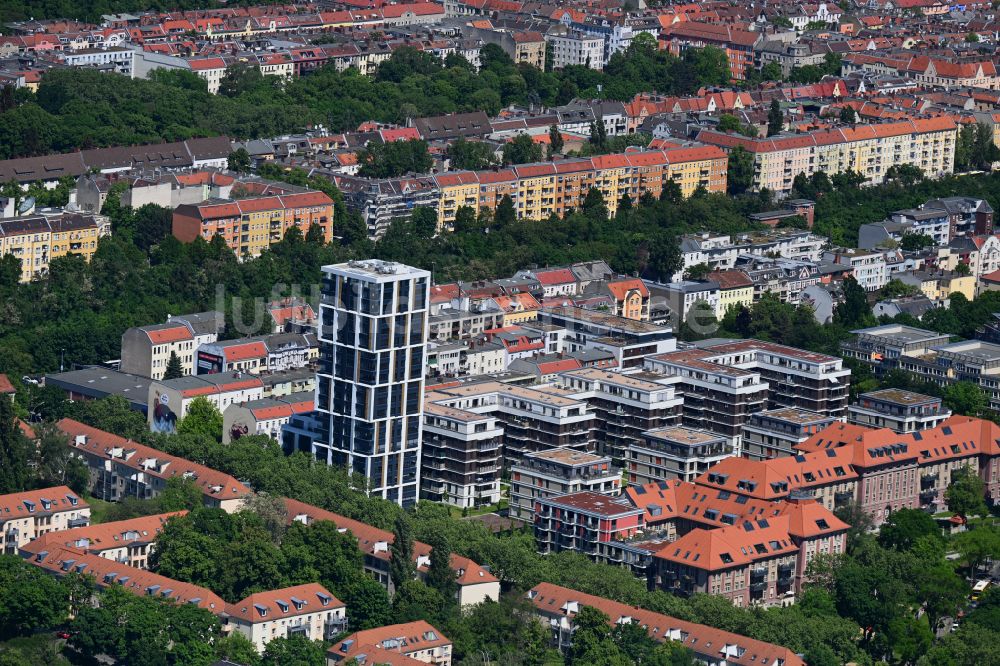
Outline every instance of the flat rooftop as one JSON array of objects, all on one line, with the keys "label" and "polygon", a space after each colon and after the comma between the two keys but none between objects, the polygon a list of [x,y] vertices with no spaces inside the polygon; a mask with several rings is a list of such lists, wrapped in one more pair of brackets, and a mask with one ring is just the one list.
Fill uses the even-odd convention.
[{"label": "flat rooftop", "polygon": [[610,458],[595,454],[564,448],[555,448],[544,451],[525,454],[525,457],[543,461],[553,462],[568,465],[588,465],[606,461],[610,463]]},{"label": "flat rooftop", "polygon": [[553,307],[546,307],[539,311],[539,316],[557,316],[601,326],[633,334],[645,334],[670,332],[670,328],[646,322],[629,319],[609,313],[568,306],[557,306]]},{"label": "flat rooftop", "polygon": [[649,437],[676,443],[685,444],[702,444],[727,439],[723,436],[705,431],[692,429],[680,426],[673,426],[647,431],[643,434]]},{"label": "flat rooftop", "polygon": [[633,506],[625,497],[612,497],[589,491],[584,491],[577,493],[556,497],[540,499],[540,503],[553,505],[563,508],[604,516],[616,516],[624,514],[642,514],[646,510]]},{"label": "flat rooftop", "polygon": [[364,278],[395,276],[425,277],[430,275],[429,271],[397,262],[393,262],[375,259],[355,260],[344,263],[327,265],[322,267],[323,272],[332,274],[351,275]]},{"label": "flat rooftop", "polygon": [[800,425],[805,425],[833,421],[835,418],[806,410],[788,407],[761,411],[751,416],[757,416],[770,418]]},{"label": "flat rooftop", "polygon": [[933,347],[933,349],[940,354],[960,356],[967,358],[977,359],[984,362],[996,360],[1000,359],[1000,345],[985,342],[977,340],[968,340]]},{"label": "flat rooftop", "polygon": [[852,334],[883,337],[889,339],[902,343],[916,342],[933,340],[948,337],[947,335],[928,330],[897,324],[887,325],[855,330],[851,331]]},{"label": "flat rooftop", "polygon": [[96,366],[59,373],[45,375],[45,383],[66,390],[97,397],[104,395],[120,395],[133,402],[147,404],[149,386],[152,380],[148,378],[120,372],[105,367]]},{"label": "flat rooftop", "polygon": [[859,397],[902,405],[914,405],[941,402],[940,398],[901,389],[893,388],[888,388],[861,394]]}]

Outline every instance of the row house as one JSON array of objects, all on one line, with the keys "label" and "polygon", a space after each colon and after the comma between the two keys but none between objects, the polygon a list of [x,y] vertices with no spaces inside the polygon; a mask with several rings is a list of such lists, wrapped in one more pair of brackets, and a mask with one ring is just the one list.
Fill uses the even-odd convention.
[{"label": "row house", "polygon": [[709,666],[805,666],[804,660],[790,649],[700,624],[693,623],[643,609],[639,607],[587,594],[549,583],[539,583],[526,594],[541,622],[551,630],[551,643],[562,652],[571,648],[575,625],[574,618],[585,607],[593,608],[607,615],[612,628],[624,624],[637,624],[645,630],[651,639],[659,643],[671,642],[692,651],[694,659]]},{"label": "row house", "polygon": [[733,525],[711,530],[695,529],[655,552],[657,587],[674,594],[684,596],[699,593],[722,596],[730,600],[738,607],[787,605],[793,603],[806,581],[805,572],[810,561],[818,555],[835,555],[845,552],[848,526],[811,499],[793,499],[784,505],[782,514],[768,518],[748,519]]},{"label": "row house", "polygon": [[676,341],[670,328],[649,322],[625,318],[610,313],[567,306],[543,307],[538,314],[538,325],[553,338],[561,337],[564,351],[575,352],[590,350],[603,350],[613,354],[616,366],[624,370],[641,368],[645,357],[649,355],[670,352],[676,349]]},{"label": "row house", "polygon": [[207,588],[163,576],[119,560],[104,557],[89,550],[55,544],[48,548],[24,553],[28,562],[58,577],[79,574],[91,576],[98,588],[105,589],[116,586],[138,596],[152,597],[174,603],[194,605],[220,617],[223,633],[240,633],[252,643],[259,652],[263,652],[267,643],[274,639],[302,636],[310,640],[331,640],[346,629],[346,605],[338,600],[321,585],[314,583],[253,594],[230,605]]},{"label": "row house", "polygon": [[621,488],[621,470],[613,464],[611,458],[590,453],[559,448],[526,455],[522,461],[511,466],[510,516],[531,522],[539,500],[583,492],[610,496],[617,495]]},{"label": "row house", "polygon": [[[393,587],[389,572],[390,553],[394,537],[393,533],[296,500],[283,498],[288,523],[297,522],[308,525],[324,521],[333,522],[340,530],[348,532],[355,538],[364,557],[363,569],[392,593]],[[500,593],[500,581],[483,567],[468,558],[452,553],[450,557],[450,566],[455,573],[458,586],[456,599],[462,608],[489,600],[498,601]],[[413,544],[413,557],[419,577],[425,575],[430,562],[431,547],[416,540]]]},{"label": "row house", "polygon": [[183,242],[190,242],[199,237],[208,240],[218,234],[238,257],[256,257],[273,244],[281,241],[288,230],[295,227],[305,236],[314,224],[320,229],[325,243],[333,240],[333,201],[325,193],[315,191],[233,200],[209,201],[194,205],[184,204],[174,208],[172,230],[174,236]]},{"label": "row house", "polygon": [[598,451],[617,460],[622,460],[630,444],[641,439],[644,432],[680,423],[683,399],[677,391],[676,378],[648,372],[624,373],[592,368],[582,368],[560,373],[555,380],[556,384],[564,388],[575,398],[586,400],[596,418],[595,435]]},{"label": "row house", "polygon": [[33,556],[44,550],[54,550],[58,548],[71,548],[141,569],[148,569],[149,556],[155,548],[155,541],[162,531],[165,523],[173,517],[186,515],[188,511],[180,511],[92,525],[68,528],[50,532],[21,547],[20,554],[24,557]]},{"label": "row house", "polygon": [[89,524],[91,511],[89,505],[67,486],[58,486],[49,488],[10,494],[0,496],[0,554],[17,554],[20,548],[50,532],[85,526]]},{"label": "row house", "polygon": [[280,333],[270,335],[204,344],[197,348],[196,374],[200,375],[213,374],[221,372],[238,372],[256,375],[262,373],[274,372],[305,367],[318,358],[318,346],[314,334]]},{"label": "row house", "polygon": [[682,236],[680,246],[684,271],[701,264],[707,265],[711,270],[727,270],[737,268],[741,257],[750,256],[761,258],[778,256],[785,259],[806,262],[818,262],[822,257],[824,249],[828,242],[826,238],[806,231],[776,229],[761,232],[732,235],[713,235],[708,232]]},{"label": "row house", "polygon": [[151,499],[163,493],[170,478],[189,479],[202,493],[205,507],[219,508],[229,513],[238,511],[251,491],[247,486],[231,476],[204,466],[131,441],[67,418],[58,422],[57,427],[66,437],[72,455],[81,459],[89,469],[89,490],[92,495],[106,501],[120,501],[126,498]]},{"label": "row house", "polygon": [[70,255],[79,255],[89,262],[95,254],[99,239],[111,233],[109,218],[100,215],[63,212],[58,215],[34,215],[0,219],[0,256],[13,256],[20,261],[19,278],[21,282],[29,282],[48,273],[50,264],[53,259]]},{"label": "row house", "polygon": [[942,116],[931,118],[916,118],[895,122],[818,130],[796,135],[778,135],[766,138],[752,138],[710,130],[702,130],[697,136],[697,141],[731,150],[739,145],[752,154],[754,161],[753,189],[765,188],[785,196],[791,191],[794,178],[801,173],[808,177],[819,171],[832,175],[849,171],[859,173],[871,184],[881,184],[889,167],[908,164],[919,168],[930,177],[936,177],[953,172],[958,127],[951,118]]},{"label": "row house", "polygon": [[122,372],[158,380],[162,379],[172,356],[176,356],[180,363],[182,374],[187,375],[195,374],[195,353],[200,346],[215,343],[224,326],[224,316],[216,310],[206,312],[168,316],[168,321],[160,324],[129,328],[122,334],[120,368]]},{"label": "row house", "polygon": [[477,213],[482,209],[494,210],[505,195],[511,197],[519,218],[544,219],[553,214],[561,216],[569,211],[579,209],[591,187],[601,191],[610,213],[614,215],[619,201],[626,193],[634,201],[646,192],[658,198],[666,181],[675,182],[680,188],[683,196],[688,197],[700,186],[710,192],[726,192],[727,160],[725,154],[715,146],[693,145],[656,150],[633,149],[623,153],[534,164],[518,165],[496,170],[473,172],[449,172],[432,176],[435,186],[439,228],[452,228],[458,208],[465,206]]},{"label": "row house", "polygon": [[353,633],[334,644],[326,651],[326,666],[336,666],[340,664],[356,664],[362,666],[370,664],[429,664],[433,666],[452,666],[453,642],[432,625],[422,619],[408,623],[389,625]]},{"label": "row house", "polygon": [[318,583],[309,583],[285,588],[254,593],[241,600],[226,606],[223,628],[230,633],[239,633],[252,643],[259,653],[263,653],[267,644],[274,639],[300,637],[310,641],[330,641],[347,630],[346,604],[335,597],[324,587]]}]

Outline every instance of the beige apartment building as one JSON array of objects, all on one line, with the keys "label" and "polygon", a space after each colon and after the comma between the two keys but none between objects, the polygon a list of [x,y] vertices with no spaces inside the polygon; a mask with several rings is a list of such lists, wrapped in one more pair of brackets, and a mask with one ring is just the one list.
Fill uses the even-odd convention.
[{"label": "beige apartment building", "polygon": [[882,183],[890,166],[907,164],[919,167],[928,177],[936,177],[953,172],[958,127],[951,118],[935,117],[815,131],[796,135],[781,135],[765,138],[753,138],[711,130],[702,130],[697,141],[731,150],[739,146],[751,153],[754,159],[754,190],[767,189],[785,195],[791,190],[794,179],[800,173],[810,176],[821,170],[830,175],[851,171],[862,174],[870,185]]}]

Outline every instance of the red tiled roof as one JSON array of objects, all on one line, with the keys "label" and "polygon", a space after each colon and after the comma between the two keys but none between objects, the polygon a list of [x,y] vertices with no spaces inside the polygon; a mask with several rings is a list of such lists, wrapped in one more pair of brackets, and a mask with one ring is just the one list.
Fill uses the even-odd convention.
[{"label": "red tiled roof", "polygon": [[532,588],[528,595],[538,612],[545,615],[561,615],[571,618],[584,606],[595,608],[607,615],[612,626],[624,621],[636,622],[645,629],[655,641],[674,640],[697,654],[704,655],[712,662],[723,662],[736,666],[750,666],[760,664],[781,664],[785,666],[805,666],[805,662],[790,649],[700,624],[693,623],[618,602],[547,583],[542,583]]},{"label": "red tiled roof", "polygon": [[[345,604],[335,597],[324,587],[317,583],[309,583],[300,585],[252,594],[238,602],[226,605],[226,612],[231,618],[252,624],[299,616],[322,611],[345,607]],[[263,608],[265,614],[260,613]]]},{"label": "red tiled roof", "polygon": [[[13,518],[21,518],[31,515],[41,515],[88,508],[88,504],[67,486],[56,486],[47,488],[4,495],[0,495],[0,524]],[[26,502],[34,507],[34,512],[29,512]],[[45,510],[43,500],[50,503],[50,508]],[[77,501],[74,505],[72,500]]]},{"label": "red tiled roof", "polygon": [[140,470],[145,474],[163,479],[189,476],[206,497],[219,501],[246,497],[250,492],[249,488],[231,476],[205,466],[137,443],[64,417],[56,425],[69,439],[69,446],[90,455]]}]

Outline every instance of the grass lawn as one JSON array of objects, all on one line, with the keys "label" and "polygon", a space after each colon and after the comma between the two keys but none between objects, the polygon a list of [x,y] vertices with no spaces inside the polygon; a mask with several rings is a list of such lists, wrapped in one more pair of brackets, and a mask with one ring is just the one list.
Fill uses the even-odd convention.
[{"label": "grass lawn", "polygon": [[107,516],[109,512],[114,505],[113,503],[102,500],[85,495],[84,499],[90,507],[91,511],[91,515],[90,519],[92,524],[97,524],[107,522]]}]

